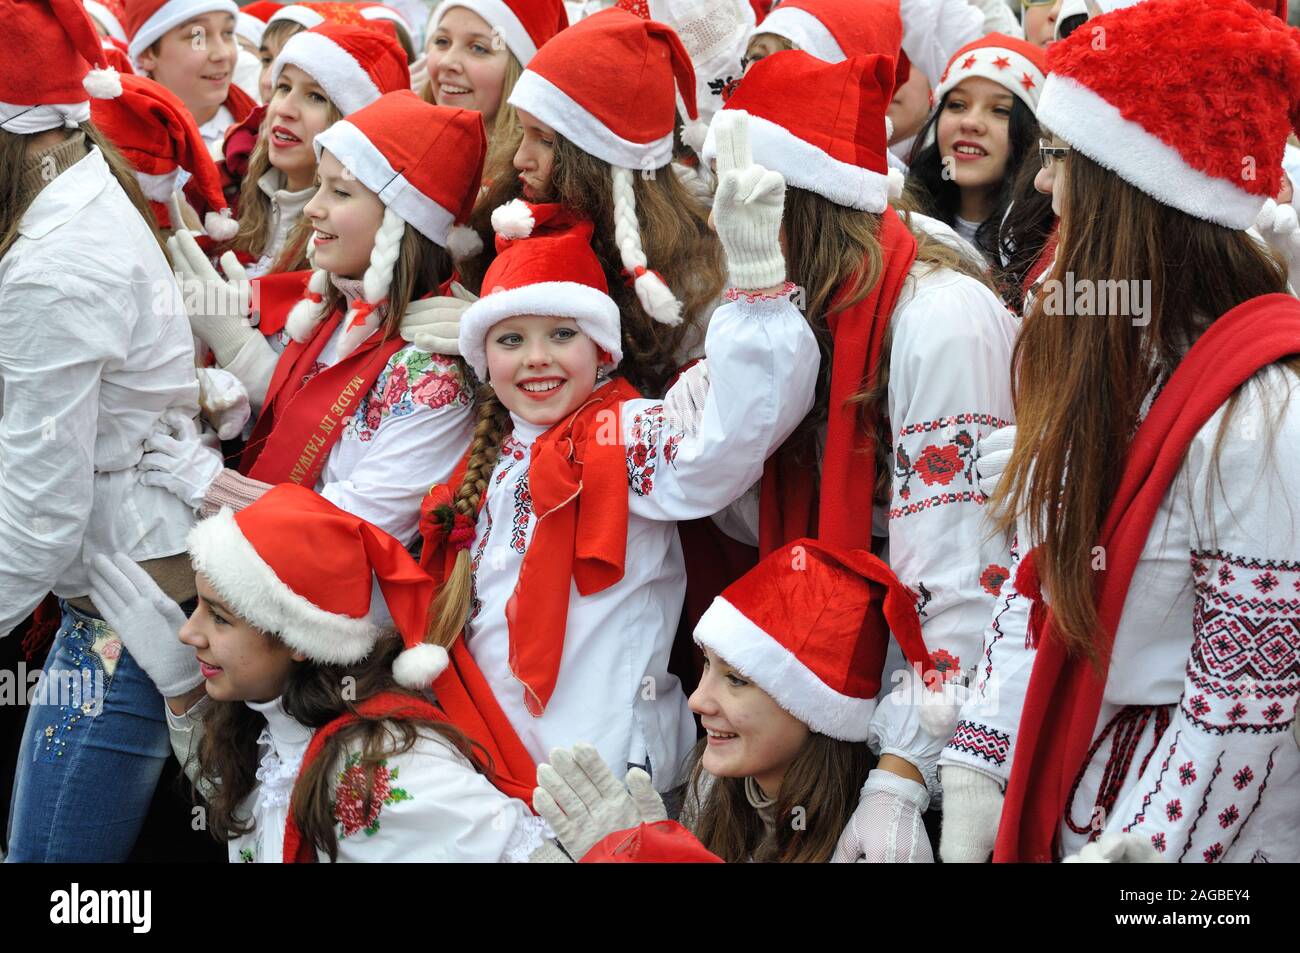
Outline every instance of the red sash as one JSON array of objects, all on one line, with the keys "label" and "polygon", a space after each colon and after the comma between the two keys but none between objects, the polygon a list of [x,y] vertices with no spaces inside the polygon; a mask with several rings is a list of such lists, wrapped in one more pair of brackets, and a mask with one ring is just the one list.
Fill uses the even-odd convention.
[{"label": "red sash", "polygon": [[1017,576],[1017,588],[1034,600],[1029,632],[1038,646],[1020,722],[1016,749],[993,858],[995,862],[1051,862],[1059,853],[1059,831],[1072,785],[1085,767],[1100,711],[1114,637],[1134,572],[1160,504],[1180,469],[1191,440],[1240,385],[1264,367],[1288,355],[1300,353],[1300,302],[1288,295],[1274,294],[1252,299],[1222,315],[1190,348],[1134,436],[1119,487],[1102,526],[1099,541],[1107,555],[1107,567],[1097,576],[1097,603],[1100,626],[1095,638],[1100,664],[1094,665],[1078,653],[1071,654],[1057,635],[1049,608],[1043,602],[1031,551]]},{"label": "red sash", "polygon": [[356,411],[361,400],[369,393],[391,356],[406,345],[400,335],[384,341],[377,332],[341,361],[311,377],[311,370],[342,319],[343,311],[337,310],[321,324],[306,343],[291,342],[280,357],[268,389],[267,401],[241,458],[240,473],[270,484],[293,482],[313,489],[330,451],[342,434],[343,422]]},{"label": "red sash", "polygon": [[784,446],[765,463],[760,498],[760,556],[765,555],[796,539],[810,537],[847,549],[871,549],[871,517],[875,479],[875,425],[863,426],[859,407],[848,400],[877,375],[888,325],[917,252],[917,240],[890,207],[881,217],[880,240],[883,253],[883,272],[868,296],[852,308],[837,312],[832,308],[827,319],[834,343],[828,407],[827,439],[820,477],[820,493],[810,461],[797,459]]}]

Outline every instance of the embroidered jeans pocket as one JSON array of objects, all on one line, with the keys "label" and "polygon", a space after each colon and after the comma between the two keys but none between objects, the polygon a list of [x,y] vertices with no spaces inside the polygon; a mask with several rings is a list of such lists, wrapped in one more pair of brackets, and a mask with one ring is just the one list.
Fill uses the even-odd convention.
[{"label": "embroidered jeans pocket", "polygon": [[48,661],[31,699],[34,712],[42,716],[37,723],[38,734],[33,747],[33,760],[56,761],[66,754],[70,734],[101,713],[121,651],[121,642],[108,624],[65,607],[62,622]]}]

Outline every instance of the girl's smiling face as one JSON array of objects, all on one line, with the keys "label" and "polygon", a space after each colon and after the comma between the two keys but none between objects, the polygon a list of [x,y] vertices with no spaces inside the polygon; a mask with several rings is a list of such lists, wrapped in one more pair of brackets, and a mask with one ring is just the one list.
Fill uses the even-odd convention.
[{"label": "girl's smiling face", "polygon": [[488,331],[485,348],[489,382],[501,403],[509,410],[529,423],[549,426],[566,418],[589,397],[594,389],[601,351],[572,318],[524,315],[507,318],[499,322]]},{"label": "girl's smiling face", "polygon": [[198,606],[178,635],[181,642],[194,648],[204,678],[207,694],[217,701],[268,701],[282,694],[293,665],[305,658],[274,636],[256,628],[230,610],[203,573],[197,573]]},{"label": "girl's smiling face", "polygon": [[475,110],[482,114],[485,125],[490,128],[501,105],[510,53],[496,31],[479,15],[464,7],[453,7],[443,15],[427,44],[427,67],[435,100],[438,105]]},{"label": "girl's smiling face", "polygon": [[318,169],[319,189],[302,212],[311,222],[314,229],[314,266],[341,277],[357,278],[362,276],[370,261],[376,233],[383,220],[385,206],[376,194],[364,186],[327,150],[322,153]]},{"label": "girl's smiling face", "polygon": [[269,162],[285,175],[286,187],[291,191],[299,191],[311,186],[316,170],[316,161],[313,145],[315,136],[330,126],[330,101],[316,81],[296,65],[284,65],[272,95],[265,123]]},{"label": "girl's smiling face", "polygon": [[965,79],[948,92],[941,103],[936,132],[941,158],[959,188],[996,189],[1006,172],[1009,155],[1009,128],[1014,96],[1002,86],[984,78],[974,77]]}]

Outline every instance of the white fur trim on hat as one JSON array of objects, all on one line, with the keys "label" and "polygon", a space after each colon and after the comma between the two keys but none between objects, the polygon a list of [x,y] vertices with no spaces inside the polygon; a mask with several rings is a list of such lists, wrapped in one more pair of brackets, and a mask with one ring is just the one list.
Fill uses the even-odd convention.
[{"label": "white fur trim on hat", "polygon": [[225,12],[237,17],[239,7],[231,0],[168,0],[144,22],[129,42],[128,53],[133,63],[137,63],[140,56],[157,40],[173,29],[196,17],[215,12]]},{"label": "white fur trim on hat", "polygon": [[231,509],[223,507],[217,514],[196,524],[189,534],[188,545],[195,570],[204,574],[228,607],[252,625],[275,636],[294,650],[321,664],[351,664],[364,659],[374,647],[382,631],[368,616],[356,618],[326,611],[291,589],[281,580],[242,533]]},{"label": "white fur trim on hat", "polygon": [[615,368],[622,359],[620,318],[618,308],[611,298],[594,288],[575,281],[542,282],[484,294],[462,313],[459,324],[460,353],[481,380],[487,380],[485,341],[488,331],[501,320],[518,315],[556,316],[573,318],[585,335],[610,354]]},{"label": "white fur trim on hat", "polygon": [[237,15],[235,32],[238,37],[242,38],[259,47],[267,24],[261,20],[246,13],[241,10]]},{"label": "white fur trim on hat", "polygon": [[538,50],[529,34],[510,7],[501,0],[445,0],[435,8],[429,22],[429,31],[431,36],[447,11],[456,7],[462,7],[477,14],[498,32],[505,45],[522,66],[526,66]]},{"label": "white fur trim on hat", "polygon": [[105,28],[111,37],[124,44],[128,43],[128,38],[122,24],[114,14],[105,6],[95,0],[83,0],[83,5],[97,23]]},{"label": "white fur trim on hat", "polygon": [[1267,197],[1254,195],[1223,178],[1215,177],[1188,165],[1177,150],[1121,114],[1119,109],[1090,89],[1068,77],[1054,73],[1047,77],[1038,112],[1040,123],[1082,153],[1157,200],[1194,217],[1241,231],[1252,225]]},{"label": "white fur trim on hat", "polygon": [[346,120],[340,120],[314,138],[314,147],[318,162],[323,150],[327,149],[369,189],[377,194],[381,201],[429,239],[445,249],[455,215],[422,192],[394,170],[386,158],[356,126]]},{"label": "white fur trim on hat", "polygon": [[283,7],[273,13],[268,22],[268,26],[276,21],[287,20],[297,23],[308,29],[320,25],[325,19],[323,15],[304,6],[297,4],[292,4]]},{"label": "white fur trim on hat", "polygon": [[640,171],[658,169],[672,160],[673,133],[647,143],[639,143],[624,139],[613,132],[600,120],[558,87],[537,73],[526,69],[516,84],[508,100],[510,104],[528,112],[575,144],[578,148],[612,165]]},{"label": "white fur trim on hat", "polygon": [[410,23],[395,9],[385,5],[363,8],[359,11],[362,18],[369,20],[387,20],[401,27],[407,35],[408,39],[413,39],[413,32]]},{"label": "white fur trim on hat", "polygon": [[[1036,111],[1046,78],[1040,68],[1016,50],[1004,47],[989,46],[970,51],[967,56],[949,65],[946,76],[934,90],[934,100],[936,104],[952,89],[967,78],[982,78],[998,84],[1021,100],[1032,111]],[[994,60],[1000,57],[1008,61],[1007,67],[1001,70],[994,65]],[[973,56],[976,61],[969,67],[963,67],[962,63]],[[1027,75],[1033,85],[1026,89],[1022,79]]]},{"label": "white fur trim on hat", "polygon": [[349,115],[378,99],[382,94],[367,72],[353,56],[323,34],[304,31],[294,35],[286,43],[272,66],[272,88],[277,83],[285,65],[294,65],[313,78],[343,115]]},{"label": "white fur trim on hat", "polygon": [[417,690],[426,689],[439,677],[449,664],[449,655],[444,647],[426,643],[422,643],[407,648],[398,655],[393,664],[393,673],[397,682],[405,687]]},{"label": "white fur trim on hat", "polygon": [[751,31],[751,37],[766,33],[783,37],[791,41],[797,47],[818,59],[834,64],[842,62],[847,58],[837,40],[820,20],[805,10],[789,7],[777,7]]},{"label": "white fur trim on hat", "polygon": [[843,741],[865,741],[876,702],[874,698],[852,698],[832,689],[791,652],[722,597],[718,596],[699,620],[694,635],[696,643],[713,651],[730,666],[754,682],[784,709],[818,733]]},{"label": "white fur trim on hat", "polygon": [[[749,114],[749,129],[751,152],[755,163],[782,174],[788,185],[814,192],[837,204],[878,214],[884,212],[889,196],[889,181],[887,175],[840,161],[769,120]],[[705,140],[703,157],[707,161],[716,158],[716,115]]]},{"label": "white fur trim on hat", "polygon": [[0,102],[0,129],[19,135],[28,135],[62,127],[73,127],[90,120],[90,101],[83,100],[77,103],[61,104],[25,105]]}]

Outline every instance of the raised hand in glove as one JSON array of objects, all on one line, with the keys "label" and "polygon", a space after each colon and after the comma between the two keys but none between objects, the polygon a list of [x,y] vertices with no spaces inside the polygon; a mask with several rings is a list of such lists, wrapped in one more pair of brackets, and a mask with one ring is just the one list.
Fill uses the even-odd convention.
[{"label": "raised hand in glove", "polygon": [[116,553],[111,559],[105,555],[95,555],[88,568],[91,585],[91,596],[96,608],[121,639],[127,650],[154,683],[162,695],[169,698],[182,696],[197,687],[203,679],[194,650],[179,641],[178,635],[187,620],[181,608],[164,593],[147,573],[124,553]]},{"label": "raised hand in glove", "polygon": [[452,295],[433,297],[411,302],[402,320],[399,331],[403,339],[430,353],[459,356],[459,325],[462,314],[477,298],[457,282],[452,282],[450,288]]},{"label": "raised hand in glove", "polygon": [[725,249],[730,286],[745,290],[763,290],[779,286],[786,280],[786,265],[779,239],[786,185],[782,174],[753,163],[749,142],[748,116],[738,110],[723,110],[714,118],[714,129],[718,183],[713,204],[712,222]]},{"label": "raised hand in glove", "polygon": [[609,834],[666,819],[667,815],[662,799],[654,789],[648,774],[639,768],[629,769],[624,783],[618,780],[601,758],[596,748],[590,744],[580,743],[569,749],[552,750],[550,764],[539,765],[537,773],[538,787],[534,790],[533,805],[539,815],[548,822],[564,849],[576,860],[580,860],[592,847]]},{"label": "raised hand in glove", "polygon": [[1004,795],[1000,783],[989,775],[960,766],[942,765],[940,771],[943,793],[943,816],[940,843],[940,856],[944,863],[983,863],[989,859],[993,850],[1001,817]]},{"label": "raised hand in glove", "polygon": [[251,412],[249,394],[243,383],[233,374],[222,369],[205,367],[196,370],[200,389],[199,404],[204,416],[216,429],[218,437],[222,440],[229,440],[238,436],[250,418]]},{"label": "raised hand in glove", "polygon": [[218,364],[224,366],[234,359],[248,339],[259,334],[251,324],[251,286],[243,267],[232,252],[225,253],[220,260],[226,277],[218,273],[190,233],[181,230],[168,239],[168,244],[193,332],[211,347]]},{"label": "raised hand in glove", "polygon": [[221,454],[203,443],[192,420],[179,413],[165,414],[162,422],[168,427],[169,432],[155,430],[144,442],[146,452],[137,466],[143,471],[140,476],[141,483],[167,490],[196,510],[201,506],[205,492],[224,468]]}]

